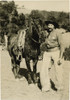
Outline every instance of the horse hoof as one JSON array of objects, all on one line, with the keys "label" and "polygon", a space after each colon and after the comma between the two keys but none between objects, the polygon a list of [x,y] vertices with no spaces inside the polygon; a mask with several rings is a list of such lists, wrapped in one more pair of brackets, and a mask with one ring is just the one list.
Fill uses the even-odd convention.
[{"label": "horse hoof", "polygon": [[26,79],[23,77],[18,80],[24,81]]},{"label": "horse hoof", "polygon": [[36,86],[33,84],[28,85],[32,88]]},{"label": "horse hoof", "polygon": [[18,82],[19,82],[19,78],[14,79]]},{"label": "horse hoof", "polygon": [[31,76],[30,72],[29,74],[28,72],[28,84],[32,84],[33,82]]},{"label": "horse hoof", "polygon": [[39,82],[36,80],[35,79],[34,84],[37,84]]},{"label": "horse hoof", "polygon": [[15,75],[15,79],[18,83],[19,79],[18,74],[16,77]]},{"label": "horse hoof", "polygon": [[34,82],[32,80],[28,80],[28,84],[32,84]]},{"label": "horse hoof", "polygon": [[33,81],[35,84],[38,83],[37,77],[36,74],[34,74],[33,79]]},{"label": "horse hoof", "polygon": [[21,75],[17,75],[17,76],[20,80],[22,77]]},{"label": "horse hoof", "polygon": [[34,85],[37,86],[37,83]]},{"label": "horse hoof", "polygon": [[33,82],[35,83],[33,84],[35,84],[39,83],[38,82],[37,78],[36,80],[35,78]]}]

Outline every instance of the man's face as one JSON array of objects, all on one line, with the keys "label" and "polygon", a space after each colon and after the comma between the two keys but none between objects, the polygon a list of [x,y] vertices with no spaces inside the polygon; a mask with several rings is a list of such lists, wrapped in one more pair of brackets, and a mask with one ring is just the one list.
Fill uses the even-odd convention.
[{"label": "man's face", "polygon": [[50,31],[51,31],[55,28],[53,24],[49,23],[51,24],[47,24],[49,25],[47,26],[49,30]]}]

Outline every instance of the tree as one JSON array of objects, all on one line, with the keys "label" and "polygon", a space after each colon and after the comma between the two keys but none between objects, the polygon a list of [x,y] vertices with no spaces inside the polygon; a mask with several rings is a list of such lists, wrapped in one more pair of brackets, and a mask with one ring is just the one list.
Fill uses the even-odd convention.
[{"label": "tree", "polygon": [[8,14],[12,13],[13,10],[16,9],[15,2],[13,1],[9,1],[11,2],[6,2],[2,5],[2,9],[4,9]]},{"label": "tree", "polygon": [[25,16],[22,12],[20,15],[18,15],[17,25],[21,28],[25,25]]},{"label": "tree", "polygon": [[8,24],[9,20],[9,18],[12,12],[15,11],[16,14],[16,7],[14,1],[9,2],[5,1],[7,2],[3,1],[1,2],[0,3],[0,18],[1,26],[4,27]]},{"label": "tree", "polygon": [[70,28],[69,19],[69,13],[61,12],[60,12],[58,17],[57,20],[60,26],[61,27],[67,29],[69,26]]},{"label": "tree", "polygon": [[[16,22],[18,21],[16,21],[17,18],[16,17],[18,17],[18,13],[16,8],[16,6],[14,1],[2,1],[0,2],[0,37],[1,37],[1,42],[4,43],[4,34],[8,34],[9,33],[10,34],[9,31],[10,30],[11,33],[17,33],[18,30],[18,26],[16,25],[15,24],[17,24]],[[12,21],[12,28],[7,27],[9,24],[11,24],[11,21]],[[11,19],[13,19],[11,20]],[[15,24],[14,23],[15,23]]]},{"label": "tree", "polygon": [[41,15],[40,11],[36,10],[32,10],[30,16],[34,19],[43,19],[44,18],[42,14]]}]

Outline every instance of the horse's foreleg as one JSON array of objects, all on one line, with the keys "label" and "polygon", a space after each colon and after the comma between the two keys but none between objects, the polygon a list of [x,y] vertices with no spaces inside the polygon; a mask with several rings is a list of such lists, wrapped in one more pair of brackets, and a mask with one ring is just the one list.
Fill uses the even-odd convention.
[{"label": "horse's foreleg", "polygon": [[37,60],[33,60],[33,79],[34,83],[37,83],[38,82],[36,73],[37,71],[37,63],[38,61]]},{"label": "horse's foreleg", "polygon": [[21,78],[21,75],[19,75],[20,63],[19,61],[18,63],[13,59],[15,58],[11,59],[13,69],[12,67],[12,70],[14,74],[15,78]]},{"label": "horse's foreleg", "polygon": [[22,77],[19,73],[20,67],[20,63],[21,62],[17,61],[18,62],[16,66],[17,76],[17,78],[22,78]]},{"label": "horse's foreleg", "polygon": [[13,66],[12,70],[14,74],[15,78],[17,78],[17,69],[16,64],[13,58],[12,60],[11,58],[12,68]]},{"label": "horse's foreleg", "polygon": [[30,64],[30,60],[27,58],[25,58],[27,68],[28,72],[28,83],[31,84],[32,83],[31,72]]}]

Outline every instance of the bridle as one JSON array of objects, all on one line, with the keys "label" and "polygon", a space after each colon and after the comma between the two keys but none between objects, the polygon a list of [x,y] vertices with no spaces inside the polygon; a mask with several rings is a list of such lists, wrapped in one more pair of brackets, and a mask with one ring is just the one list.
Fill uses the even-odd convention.
[{"label": "bridle", "polygon": [[32,41],[38,44],[40,44],[40,43],[36,41],[36,40],[31,37],[30,37]]},{"label": "bridle", "polygon": [[[34,39],[35,38],[30,37],[32,41],[38,44],[41,44],[39,42]],[[37,28],[38,29],[37,25],[36,24],[34,21],[35,29]],[[38,30],[37,31],[36,29],[37,33],[38,33]]]}]

